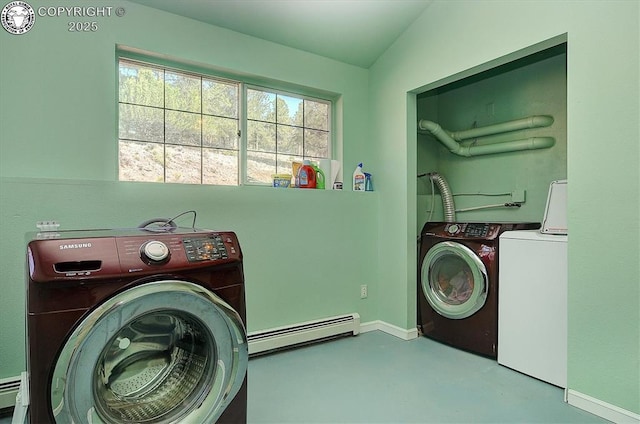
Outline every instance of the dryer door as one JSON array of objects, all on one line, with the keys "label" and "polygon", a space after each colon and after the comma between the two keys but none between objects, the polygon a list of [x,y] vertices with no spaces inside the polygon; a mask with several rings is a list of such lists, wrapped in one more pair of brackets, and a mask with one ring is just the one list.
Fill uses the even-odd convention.
[{"label": "dryer door", "polygon": [[242,386],[247,371],[248,355],[245,330],[238,313],[213,293],[198,285],[183,281],[163,280],[137,286],[118,294],[91,311],[74,330],[60,353],[51,382],[51,403],[56,423],[179,423],[214,423]]},{"label": "dryer door", "polygon": [[486,301],[488,289],[488,277],[486,267],[477,255],[465,245],[456,242],[446,241],[435,244],[426,254],[422,264],[421,273],[422,290],[428,302],[435,311],[446,318],[455,319],[462,319],[470,316],[482,308]]}]

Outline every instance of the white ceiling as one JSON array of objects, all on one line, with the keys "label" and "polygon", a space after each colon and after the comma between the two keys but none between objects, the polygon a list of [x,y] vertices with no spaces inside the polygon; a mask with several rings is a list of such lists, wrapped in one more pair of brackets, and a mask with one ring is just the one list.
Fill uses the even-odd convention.
[{"label": "white ceiling", "polygon": [[130,0],[137,3],[284,45],[358,66],[368,68],[429,5],[434,0],[182,0]]}]

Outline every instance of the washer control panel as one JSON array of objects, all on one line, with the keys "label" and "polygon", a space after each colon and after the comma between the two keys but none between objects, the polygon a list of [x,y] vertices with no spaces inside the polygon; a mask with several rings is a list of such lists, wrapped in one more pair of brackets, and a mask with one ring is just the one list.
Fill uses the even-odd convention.
[{"label": "washer control panel", "polygon": [[445,225],[444,232],[449,236],[453,236],[465,238],[487,238],[495,232],[497,225],[485,223],[452,223]]},{"label": "washer control panel", "polygon": [[[197,262],[210,260],[227,259],[229,256],[222,235],[218,234],[211,234],[213,235],[202,237],[196,237],[184,238],[183,241],[186,255],[189,262]],[[231,250],[235,250],[232,246]]]},{"label": "washer control panel", "polygon": [[464,234],[468,237],[480,238],[484,238],[489,234],[490,224],[467,224]]},{"label": "washer control panel", "polygon": [[534,230],[540,228],[540,223],[532,222],[517,222],[511,223],[507,222],[499,223],[490,223],[478,222],[474,223],[454,222],[427,222],[424,226],[421,232],[420,238],[424,240],[425,238],[434,237],[446,239],[494,240],[500,236],[504,231],[523,230]]},{"label": "washer control panel", "polygon": [[34,281],[52,281],[66,279],[78,279],[109,278],[114,276],[168,272],[179,270],[207,268],[220,264],[242,261],[242,254],[235,232],[211,232],[203,230],[181,229],[171,232],[150,234],[146,231],[138,229],[123,230],[97,230],[85,232],[60,232],[56,238],[35,239],[28,242],[27,253],[30,278]]}]

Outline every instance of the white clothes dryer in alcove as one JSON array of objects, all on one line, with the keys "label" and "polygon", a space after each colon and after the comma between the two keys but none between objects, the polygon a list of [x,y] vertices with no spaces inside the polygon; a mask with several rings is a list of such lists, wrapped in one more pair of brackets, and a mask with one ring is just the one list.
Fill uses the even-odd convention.
[{"label": "white clothes dryer in alcove", "polygon": [[542,234],[539,230],[506,232],[500,236],[499,269],[500,276],[498,322],[498,363],[565,389],[567,385],[567,235]]}]

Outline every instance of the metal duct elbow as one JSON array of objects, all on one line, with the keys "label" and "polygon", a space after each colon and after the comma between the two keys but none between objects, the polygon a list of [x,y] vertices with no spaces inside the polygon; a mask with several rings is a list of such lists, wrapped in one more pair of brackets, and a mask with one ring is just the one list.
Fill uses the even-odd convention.
[{"label": "metal duct elbow", "polygon": [[429,177],[433,183],[437,186],[441,194],[442,199],[444,216],[445,222],[455,222],[455,209],[453,197],[452,193],[445,179],[440,174],[436,173],[428,173]]}]

